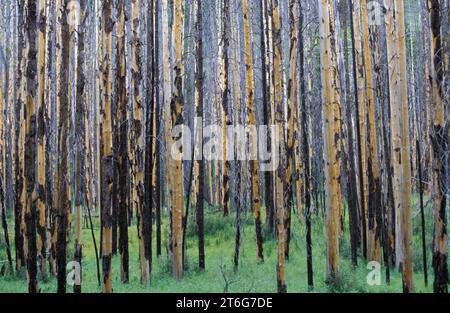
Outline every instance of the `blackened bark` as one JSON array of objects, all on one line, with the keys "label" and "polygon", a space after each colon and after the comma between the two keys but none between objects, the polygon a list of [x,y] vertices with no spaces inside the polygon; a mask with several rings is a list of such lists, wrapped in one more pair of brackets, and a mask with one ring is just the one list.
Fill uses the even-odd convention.
[{"label": "blackened bark", "polygon": [[[223,62],[224,66],[223,70],[224,78],[224,84],[222,92],[222,109],[225,113],[227,117],[226,122],[228,125],[230,120],[229,118],[228,105],[229,85],[228,81],[229,63],[228,48],[229,50],[229,38],[228,34],[230,17],[230,10],[228,1],[224,1],[222,11],[222,29],[221,40],[223,47]],[[230,203],[230,194],[231,190],[230,185],[230,172],[231,166],[230,161],[226,160],[225,162],[225,166],[227,169],[227,175],[223,175],[223,189],[224,193],[223,198],[223,215],[227,217],[230,213],[229,205]],[[218,169],[214,169],[215,171]]]},{"label": "blackened bark", "polygon": [[37,50],[35,37],[37,37],[36,25],[37,19],[37,3],[33,1],[29,1],[26,5],[26,19],[25,23],[26,41],[25,47],[27,47],[25,79],[25,86],[26,102],[24,106],[25,133],[24,154],[24,172],[26,191],[24,224],[25,222],[25,234],[27,246],[26,260],[28,277],[28,289],[30,293],[37,293],[37,257],[36,234],[36,204],[35,199],[36,177],[36,169],[35,165],[36,157],[36,118],[35,111],[37,71]]},{"label": "blackened bark", "polygon": [[1,212],[2,226],[4,233],[4,238],[5,242],[8,261],[10,268],[11,271],[13,271],[12,258],[11,253],[10,242],[9,237],[7,220],[4,193],[3,183],[1,175],[0,176],[0,208]]},{"label": "blackened bark", "polygon": [[[361,133],[360,124],[356,122],[357,136],[358,140],[357,144],[358,156],[358,170],[360,193],[360,202],[361,214],[362,242],[363,257],[367,259],[367,231],[365,215],[364,188],[364,183],[362,178],[364,177],[363,168],[362,164]],[[359,106],[357,74],[357,60],[355,42],[355,38],[354,25],[353,18],[351,18],[351,27],[350,25],[351,32],[352,48],[353,68],[355,103],[355,116],[358,117],[360,116]],[[350,13],[351,15],[354,10],[353,4],[352,0],[349,0]]]},{"label": "blackened bark", "polygon": [[[75,206],[77,210],[82,210],[86,204],[86,187],[85,154],[86,149],[85,144],[85,114],[87,113],[85,109],[86,95],[85,84],[85,51],[87,23],[86,25],[88,14],[86,8],[86,0],[80,0],[80,24],[78,30],[78,58],[77,63],[78,69],[77,74],[76,95],[76,111],[75,134],[77,142],[75,146],[77,150],[75,157]],[[76,238],[74,250],[74,259],[80,266],[80,274],[81,276],[82,245]],[[74,284],[74,293],[81,293],[81,284]],[[81,223],[81,211],[80,214],[80,220],[77,222]],[[80,225],[76,227],[82,227]]]},{"label": "blackened bark", "polygon": [[[395,210],[394,197],[392,172],[393,172],[391,161],[390,144],[388,133],[387,124],[390,123],[390,100],[387,98],[387,105],[383,105],[381,108],[383,121],[383,126],[382,130],[385,168],[385,176],[387,180],[387,198],[385,202],[384,223],[385,242],[384,245],[385,252],[390,259],[390,264],[385,266],[395,266],[395,253],[391,253],[395,250]],[[388,112],[385,112],[386,108]],[[387,88],[389,88],[388,84]]]},{"label": "blackened bark", "polygon": [[350,80],[349,65],[348,42],[348,32],[347,28],[348,12],[347,7],[343,2],[343,14],[344,44],[344,54],[346,70],[345,75],[346,86],[347,90],[346,95],[346,107],[348,147],[348,157],[345,157],[346,164],[345,168],[346,170],[348,199],[349,221],[350,236],[351,254],[352,264],[357,267],[357,250],[359,233],[357,211],[358,209],[356,173],[354,159],[355,161],[353,127],[352,118],[352,107],[350,103]]},{"label": "blackened bark", "polygon": [[[266,38],[268,38],[268,28],[264,26],[264,19],[267,25],[268,16],[267,15],[267,0],[261,0],[260,9],[260,38],[261,60],[262,86],[262,91],[264,114],[264,122],[266,126],[271,125],[271,107],[269,101],[270,95],[268,85],[267,74],[268,76],[267,70],[268,64],[266,64],[266,58],[268,58],[266,48]],[[271,235],[273,233],[274,219],[273,221],[274,215],[273,184],[273,172],[267,170],[264,174],[265,184],[264,199],[266,210],[266,222],[268,227],[268,231]],[[267,147],[271,147],[271,137],[269,131],[267,137]]]},{"label": "blackened bark", "polygon": [[118,236],[119,244],[118,248],[121,262],[121,281],[125,283],[129,282],[129,261],[128,238],[128,175],[128,160],[127,113],[127,99],[126,80],[125,33],[125,5],[122,1],[118,7],[118,15],[121,20],[119,25],[124,28],[118,30],[121,34],[118,38],[118,44],[117,59],[118,65],[117,86],[118,128],[118,145],[117,160],[118,182]]},{"label": "blackened bark", "polygon": [[[196,5],[197,15],[195,27],[196,33],[196,65],[195,82],[198,93],[198,99],[196,116],[201,119],[201,123],[200,128],[203,129],[203,120],[204,116],[203,105],[203,47],[202,24],[202,7],[201,0],[197,0]],[[203,158],[192,162],[197,162],[198,166],[198,173],[197,184],[199,184],[197,189],[196,218],[198,237],[198,242],[199,268],[203,270],[205,269],[205,258],[204,235],[204,206],[205,198],[204,200],[205,182],[205,164]],[[203,138],[200,138],[200,145],[199,150],[203,152]]]},{"label": "blackened bark", "polygon": [[[56,254],[57,282],[57,293],[66,293],[66,264],[67,252],[66,250],[67,244],[66,240],[68,219],[67,216],[70,209],[68,171],[68,154],[67,137],[69,136],[70,110],[68,90],[69,78],[69,72],[68,70],[70,62],[70,34],[66,9],[62,10],[60,24],[61,22],[61,36],[62,40],[61,45],[61,64],[57,64],[60,68],[60,87],[59,94],[60,100],[59,107],[58,136],[58,185],[58,206],[56,220],[57,229]],[[63,2],[66,7],[69,1],[67,0]]]},{"label": "blackened bark", "polygon": [[145,191],[143,208],[144,228],[145,258],[149,260],[149,275],[151,274],[152,266],[152,219],[153,195],[154,191],[152,187],[153,181],[153,168],[154,164],[153,145],[153,141],[154,135],[153,131],[154,127],[154,116],[155,104],[154,97],[156,90],[154,74],[155,62],[155,58],[154,57],[157,52],[154,48],[154,34],[153,30],[154,26],[154,4],[151,0],[149,4],[147,47],[147,53],[149,59],[147,73],[148,77],[147,96],[146,122],[145,145],[144,184]]},{"label": "blackened bark", "polygon": [[309,152],[308,132],[309,126],[309,120],[307,115],[308,111],[308,106],[306,102],[307,98],[305,82],[304,46],[305,37],[303,33],[304,21],[303,5],[300,0],[299,5],[300,12],[299,27],[299,70],[300,80],[301,104],[302,108],[301,113],[302,137],[302,144],[303,158],[302,158],[304,173],[305,214],[306,238],[307,262],[307,279],[309,288],[313,288],[314,284],[313,279],[312,242],[311,235],[311,176]]},{"label": "blackened bark", "polygon": [[428,286],[428,282],[427,261],[426,240],[425,233],[425,223],[424,204],[423,193],[424,195],[422,176],[421,149],[419,140],[416,141],[417,157],[417,167],[418,175],[419,183],[418,181],[419,187],[420,210],[421,222],[421,232],[422,246],[423,264],[424,278],[425,286]]},{"label": "blackened bark", "polygon": [[[22,143],[20,139],[21,125],[21,112],[24,105],[22,102],[22,98],[19,94],[15,103],[15,170],[14,169],[15,177],[15,186],[14,190],[15,196],[14,203],[15,235],[14,240],[15,244],[16,264],[16,270],[18,271],[22,270],[25,265],[24,240],[24,235],[22,227],[23,212],[23,204],[21,199],[21,195],[24,187],[23,184],[23,169],[21,165],[20,156],[21,147]],[[24,3],[20,0],[18,6],[18,32],[17,55],[17,68],[16,85],[20,86],[23,73],[22,71],[23,65],[24,29]]]},{"label": "blackened bark", "polygon": [[156,167],[156,182],[157,180],[155,195],[156,239],[156,254],[157,256],[161,255],[161,193],[163,189],[160,182],[161,154],[161,143],[159,139],[161,131],[161,113],[162,107],[159,102],[159,28],[159,0],[155,0],[154,19],[154,38],[155,36],[154,45],[154,62],[153,73],[155,93],[154,97],[155,101],[155,105],[156,137],[155,158],[154,162]]},{"label": "blackened bark", "polygon": [[[441,108],[444,97],[444,92],[443,88],[444,82],[443,54],[441,34],[441,9],[439,0],[430,0],[429,5],[432,40],[434,40],[433,58],[434,72],[435,77],[431,78],[434,91],[435,120],[432,131],[433,171],[434,193],[435,209],[435,232],[440,231],[434,235],[433,260],[432,260],[434,271],[434,293],[448,293],[449,276],[448,267],[448,249],[446,239],[448,240],[447,229],[447,218],[446,214],[447,206],[447,200],[444,193],[445,185],[448,181],[446,174],[446,162],[444,154],[448,149],[448,125],[444,126],[439,120],[445,118],[445,109]],[[444,116],[436,116],[440,114]]]}]

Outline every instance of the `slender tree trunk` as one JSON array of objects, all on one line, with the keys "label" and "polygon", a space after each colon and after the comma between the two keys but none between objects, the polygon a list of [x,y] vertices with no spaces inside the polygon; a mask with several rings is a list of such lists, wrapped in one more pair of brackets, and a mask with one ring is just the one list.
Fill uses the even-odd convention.
[{"label": "slender tree trunk", "polygon": [[274,59],[273,63],[274,79],[274,94],[275,116],[275,122],[279,129],[274,135],[279,144],[278,149],[279,149],[280,163],[276,169],[275,174],[276,217],[277,261],[277,289],[279,293],[283,293],[287,292],[285,272],[285,258],[286,230],[284,221],[285,211],[287,209],[284,196],[287,177],[286,165],[287,167],[285,140],[284,136],[283,105],[283,85],[282,62],[281,39],[281,27],[280,4],[278,0],[272,0],[272,15],[273,45]]},{"label": "slender tree trunk", "polygon": [[102,74],[102,90],[103,94],[102,101],[101,134],[101,166],[100,171],[101,183],[100,187],[101,191],[101,213],[102,235],[102,247],[101,251],[102,257],[102,289],[104,293],[112,293],[112,229],[112,202],[111,204],[112,195],[111,191],[113,177],[112,142],[112,118],[111,114],[112,80],[112,67],[111,63],[112,51],[112,31],[113,25],[112,16],[113,6],[111,0],[107,0],[103,3],[102,12],[102,25],[103,39],[102,43],[103,49]]},{"label": "slender tree trunk", "polygon": [[398,43],[398,47],[400,71],[400,80],[401,102],[401,117],[400,121],[401,129],[401,144],[402,184],[401,197],[403,216],[401,223],[403,224],[403,243],[404,263],[402,272],[403,276],[403,288],[404,292],[409,293],[414,291],[412,252],[412,231],[411,204],[411,168],[409,124],[407,78],[406,53],[406,42],[405,38],[406,34],[404,16],[404,6],[403,1],[396,0],[396,6],[398,10]]},{"label": "slender tree trunk", "polygon": [[361,214],[362,249],[363,257],[367,259],[367,235],[366,212],[367,203],[366,178],[365,172],[366,174],[365,149],[364,143],[365,141],[365,126],[364,122],[365,100],[364,75],[362,49],[360,31],[360,1],[355,1],[355,6],[353,5],[353,1],[349,0],[349,4],[351,7],[351,12],[352,16],[351,21],[352,47],[354,83],[355,103],[355,113],[357,120],[356,125],[357,135],[358,164],[359,188],[360,200],[359,202]]},{"label": "slender tree trunk", "polygon": [[155,189],[155,202],[156,246],[156,255],[161,256],[161,211],[162,201],[161,196],[164,189],[162,186],[161,171],[161,155],[162,151],[161,146],[161,119],[162,107],[160,104],[160,90],[159,77],[160,73],[159,66],[159,0],[155,0],[154,27],[154,48],[155,54],[154,65],[154,71],[153,75],[154,79],[155,97],[155,119],[156,123],[155,128],[156,137],[155,140],[155,155],[156,159],[154,161],[155,165],[155,178],[157,182]]},{"label": "slender tree trunk", "polygon": [[[66,272],[67,246],[66,237],[68,226],[68,212],[70,209],[70,186],[67,178],[69,167],[67,137],[69,136],[70,118],[70,112],[68,87],[69,83],[69,72],[68,70],[70,62],[70,35],[67,15],[66,10],[57,9],[58,15],[57,19],[60,26],[57,29],[57,45],[58,49],[56,58],[57,70],[57,96],[58,124],[58,159],[57,182],[57,190],[55,194],[57,211],[56,224],[56,264],[58,289],[58,293],[66,293]],[[68,1],[57,0],[56,5],[57,8],[66,7]]]},{"label": "slender tree trunk", "polygon": [[[86,119],[85,102],[87,101],[86,75],[85,55],[87,23],[88,13],[86,0],[80,0],[80,7],[79,26],[77,30],[78,38],[77,68],[78,66],[76,88],[76,118],[75,129],[76,143],[75,147],[77,150],[75,156],[75,187],[74,185],[76,218],[75,229],[75,238],[74,259],[80,266],[81,271],[82,249],[82,211],[86,204],[86,190],[86,168],[85,153],[86,149],[85,142]],[[79,285],[74,285],[74,293],[81,293],[81,284]]]},{"label": "slender tree trunk", "polygon": [[129,260],[128,237],[128,225],[127,194],[128,190],[127,185],[128,162],[127,157],[128,146],[127,133],[127,95],[126,72],[126,63],[125,46],[126,42],[125,9],[125,2],[120,2],[118,8],[117,41],[117,60],[118,64],[117,85],[117,105],[119,141],[117,166],[118,170],[118,215],[119,237],[119,245],[121,281],[125,283],[129,282]]},{"label": "slender tree trunk", "polygon": [[37,155],[37,202],[37,207],[38,223],[37,227],[38,239],[37,244],[39,268],[41,275],[45,275],[46,267],[46,217],[45,188],[46,184],[45,175],[45,145],[46,141],[45,136],[45,115],[46,105],[45,100],[46,60],[48,35],[47,30],[48,26],[47,22],[48,8],[45,0],[39,0],[39,13],[38,58],[38,110],[37,114],[38,118],[37,131],[38,140]]},{"label": "slender tree trunk", "polygon": [[131,23],[132,27],[132,62],[133,114],[132,130],[133,134],[133,145],[132,149],[134,149],[132,162],[133,166],[134,182],[133,187],[133,201],[136,208],[138,225],[139,250],[139,254],[141,277],[141,284],[147,284],[149,280],[150,270],[149,256],[147,250],[148,228],[148,218],[147,209],[144,203],[144,137],[143,110],[143,106],[141,92],[141,80],[142,76],[140,67],[141,67],[140,47],[141,45],[139,38],[140,24],[139,18],[140,0],[133,0],[132,3]]},{"label": "slender tree trunk", "polygon": [[30,293],[34,293],[38,292],[37,274],[37,253],[36,232],[37,216],[35,200],[37,195],[36,180],[36,169],[35,165],[36,159],[36,140],[37,130],[36,123],[37,79],[36,75],[38,66],[36,40],[37,33],[36,26],[38,11],[37,3],[35,1],[27,0],[25,7],[25,41],[24,43],[26,60],[25,67],[23,85],[25,96],[24,111],[25,130],[24,153],[24,188],[26,192],[25,197],[25,213],[24,217],[25,229],[26,257],[28,285],[28,289]]},{"label": "slender tree trunk", "polygon": [[422,161],[421,163],[422,156],[420,142],[418,138],[416,142],[417,156],[417,167],[419,183],[419,197],[420,205],[421,227],[422,251],[423,263],[423,267],[424,281],[426,288],[428,285],[428,274],[427,259],[426,236],[425,222],[424,203],[423,177],[422,172],[423,172],[422,167]]},{"label": "slender tree trunk", "polygon": [[[347,128],[348,144],[347,185],[349,216],[350,239],[352,264],[357,267],[357,248],[359,235],[358,220],[358,201],[355,160],[353,117],[350,90],[350,68],[348,50],[348,40],[347,19],[349,15],[345,13],[344,20],[344,29],[345,33],[344,40],[344,51],[346,63],[346,79],[347,93],[346,106]],[[351,8],[348,7],[349,10],[345,9],[344,12],[350,12],[350,20],[351,18]],[[355,89],[357,93],[357,85]]]},{"label": "slender tree trunk", "polygon": [[153,176],[154,156],[154,134],[155,86],[155,79],[154,74],[155,62],[154,57],[157,52],[154,48],[154,1],[152,1],[148,3],[147,32],[147,56],[148,60],[147,73],[148,80],[147,87],[147,100],[146,114],[145,139],[144,190],[145,192],[143,209],[144,229],[145,257],[148,261],[149,265],[149,280],[152,268],[152,226],[153,222],[152,218],[153,198],[154,191],[153,186],[154,180]]},{"label": "slender tree trunk", "polygon": [[[260,30],[261,67],[262,77],[262,92],[264,112],[264,122],[266,126],[272,125],[271,116],[270,93],[268,81],[270,77],[270,73],[267,73],[267,70],[270,66],[269,58],[266,41],[269,41],[268,30],[268,15],[267,0],[261,0]],[[264,174],[265,185],[264,194],[264,204],[266,208],[266,223],[268,227],[268,233],[273,234],[273,217],[274,213],[273,190],[272,188],[273,184],[273,171],[266,171]],[[271,137],[270,130],[268,130],[267,137],[268,152],[271,153],[270,147],[271,141]]]},{"label": "slender tree trunk", "polygon": [[285,142],[286,155],[287,159],[286,170],[286,183],[284,187],[285,207],[284,218],[284,222],[286,229],[286,236],[285,255],[286,259],[289,259],[289,252],[291,233],[291,213],[293,205],[294,205],[293,200],[294,189],[293,178],[295,166],[294,153],[294,130],[296,126],[294,122],[295,104],[295,86],[294,82],[295,78],[296,61],[297,31],[297,9],[296,0],[291,0],[289,6],[290,36],[290,71],[287,89],[288,102],[286,115],[287,125],[287,130]]},{"label": "slender tree trunk", "polygon": [[[175,0],[174,7],[174,24],[172,37],[174,40],[175,57],[174,72],[174,86],[173,97],[171,103],[171,108],[172,126],[183,125],[183,108],[184,104],[183,93],[183,79],[184,69],[183,62],[184,4],[184,0]],[[183,231],[182,221],[184,202],[183,171],[182,164],[182,160],[173,160],[173,166],[174,191],[173,196],[173,220],[172,224],[173,234],[173,267],[175,279],[179,280],[183,277],[182,250],[182,235]],[[182,137],[174,139],[178,140]]]},{"label": "slender tree trunk", "polygon": [[16,269],[18,271],[22,271],[25,266],[24,237],[23,208],[24,209],[23,201],[24,187],[23,175],[24,157],[23,152],[24,132],[24,128],[22,123],[23,117],[24,97],[24,93],[22,80],[24,79],[23,75],[24,67],[24,39],[25,35],[24,22],[24,2],[22,1],[17,4],[18,8],[17,26],[18,28],[17,51],[17,61],[16,70],[17,68],[16,82],[15,82],[18,87],[15,105],[15,186],[14,191],[15,195],[14,204],[15,233]]},{"label": "slender tree trunk", "polygon": [[338,199],[335,161],[335,155],[337,151],[333,149],[333,140],[335,135],[334,128],[335,115],[334,105],[332,101],[332,74],[330,71],[333,65],[330,56],[332,54],[330,38],[332,34],[330,30],[330,6],[333,5],[329,0],[321,0],[320,5],[320,18],[321,22],[320,29],[320,39],[322,87],[322,101],[324,106],[323,115],[324,154],[325,170],[326,213],[327,233],[327,274],[328,280],[331,284],[339,273],[339,258],[338,225]]},{"label": "slender tree trunk", "polygon": [[204,195],[205,183],[205,164],[203,158],[203,141],[202,134],[204,114],[203,97],[203,42],[202,25],[203,21],[202,16],[202,5],[201,0],[196,0],[196,14],[197,14],[195,27],[196,33],[196,62],[195,93],[196,117],[200,120],[200,124],[194,128],[197,131],[201,129],[194,139],[198,139],[198,149],[200,154],[199,159],[197,162],[198,170],[198,177],[196,180],[196,217],[198,236],[198,244],[199,266],[200,269],[205,269],[205,254],[204,231],[204,205],[205,199]]},{"label": "slender tree trunk", "polygon": [[[244,27],[244,44],[245,52],[246,74],[246,95],[248,116],[250,127],[256,126],[256,121],[254,99],[254,77],[252,59],[251,39],[251,34],[249,18],[248,0],[244,0],[243,3]],[[255,220],[255,227],[257,251],[257,262],[264,262],[262,233],[261,224],[261,219],[260,196],[259,183],[258,164],[257,160],[250,160],[251,182],[251,205]],[[257,147],[256,136],[250,136],[250,151],[257,151]]]},{"label": "slender tree trunk", "polygon": [[380,261],[381,233],[381,226],[376,221],[376,216],[380,215],[381,207],[381,195],[378,164],[377,159],[377,148],[375,118],[375,102],[373,82],[373,76],[371,54],[371,49],[369,43],[368,14],[367,9],[367,0],[361,0],[361,22],[363,38],[364,59],[364,63],[366,83],[366,91],[367,95],[366,99],[367,133],[367,139],[365,139],[367,143],[368,151],[366,155],[367,165],[367,169],[368,187],[370,191],[368,195],[368,238],[369,260]]},{"label": "slender tree trunk", "polygon": [[433,287],[435,293],[448,293],[449,274],[448,271],[448,249],[447,218],[446,213],[447,207],[445,191],[445,183],[448,182],[446,175],[446,163],[444,155],[445,151],[448,151],[448,126],[445,126],[444,92],[443,61],[441,30],[441,8],[438,0],[429,0],[428,5],[431,27],[431,53],[432,59],[431,72],[432,94],[432,102],[434,110],[434,117],[433,121],[431,138],[432,144],[432,179],[434,218],[435,222],[434,230],[433,253],[434,282]]},{"label": "slender tree trunk", "polygon": [[223,189],[222,193],[223,197],[222,201],[223,207],[223,212],[224,216],[228,216],[230,212],[230,195],[231,191],[230,186],[230,176],[231,164],[227,157],[228,152],[227,149],[227,137],[226,126],[231,124],[231,115],[228,109],[229,81],[228,83],[229,60],[229,34],[228,36],[230,16],[229,2],[225,0],[222,5],[221,36],[219,50],[220,59],[219,60],[219,78],[221,89],[222,115],[222,157],[224,164],[222,176]]},{"label": "slender tree trunk", "polygon": [[300,8],[299,29],[299,51],[300,87],[299,91],[301,94],[301,104],[302,146],[302,160],[304,172],[304,182],[305,208],[304,208],[306,232],[307,269],[307,279],[309,288],[313,288],[314,284],[313,275],[312,246],[311,235],[311,215],[312,211],[311,202],[311,181],[310,158],[308,134],[309,128],[308,110],[306,89],[305,80],[305,64],[304,60],[305,44],[305,37],[303,31],[305,17],[305,13],[301,0],[299,3]]}]

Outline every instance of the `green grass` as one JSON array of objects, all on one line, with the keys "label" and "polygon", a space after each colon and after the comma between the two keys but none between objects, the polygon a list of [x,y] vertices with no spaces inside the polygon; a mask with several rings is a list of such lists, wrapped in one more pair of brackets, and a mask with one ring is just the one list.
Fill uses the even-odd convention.
[{"label": "green grass", "polygon": [[[196,232],[195,226],[191,219],[187,231],[187,269],[182,280],[178,282],[172,277],[165,247],[167,235],[167,225],[163,225],[163,254],[157,258],[153,247],[153,267],[150,284],[146,286],[141,285],[138,258],[138,245],[135,226],[129,227],[130,271],[130,282],[124,285],[120,280],[119,259],[117,255],[113,259],[113,292],[153,292],[194,292],[199,293],[224,292],[225,284],[222,271],[229,280],[235,281],[229,287],[229,292],[276,292],[276,246],[273,238],[265,233],[264,252],[265,262],[257,265],[254,224],[252,214],[243,215],[242,228],[242,241],[240,253],[240,262],[238,271],[234,272],[233,267],[234,243],[234,217],[223,218],[220,212],[209,210],[205,217],[206,271],[199,271],[197,264],[198,258]],[[306,267],[305,226],[299,222],[297,215],[293,215],[291,247],[290,258],[286,265],[286,280],[288,292],[349,292],[353,293],[372,292],[402,292],[401,274],[391,268],[391,285],[386,285],[384,278],[384,267],[382,271],[382,285],[370,287],[365,280],[369,272],[363,259],[359,258],[357,267],[351,266],[348,229],[346,229],[340,245],[341,263],[340,276],[336,278],[332,286],[326,284],[326,236],[321,218],[314,216],[313,225],[313,253],[314,289],[308,291]],[[82,291],[96,293],[102,291],[98,285],[94,250],[89,229],[83,229],[83,255],[82,268],[83,272]],[[420,231],[420,215],[416,214],[418,198],[413,197],[414,250],[415,292],[432,292],[432,287],[425,287],[423,282]],[[4,273],[0,278],[0,292],[28,292],[24,273]],[[38,282],[42,292],[56,292],[55,277],[48,277]],[[427,236],[428,250],[430,252],[433,226],[432,216],[427,209]],[[0,266],[5,272],[6,256],[3,240],[0,244]],[[68,245],[68,256],[73,256],[73,242]],[[432,283],[431,257],[429,255],[429,278]],[[96,229],[97,243],[99,239],[98,223]],[[67,290],[71,292],[71,286]]]}]

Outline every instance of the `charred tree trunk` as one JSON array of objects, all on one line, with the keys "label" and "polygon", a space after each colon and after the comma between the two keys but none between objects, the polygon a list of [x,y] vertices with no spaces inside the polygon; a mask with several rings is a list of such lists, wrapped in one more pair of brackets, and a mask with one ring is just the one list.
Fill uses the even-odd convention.
[{"label": "charred tree trunk", "polygon": [[444,191],[447,180],[446,173],[446,164],[444,154],[448,149],[448,125],[445,126],[444,92],[443,87],[444,81],[442,44],[441,31],[441,8],[438,0],[429,0],[428,5],[431,27],[431,52],[432,60],[431,73],[432,95],[434,111],[434,120],[433,120],[431,140],[432,144],[432,178],[434,217],[435,223],[434,231],[433,252],[434,283],[433,285],[435,293],[448,293],[449,276],[448,269],[448,245],[447,222],[446,210],[447,210],[446,196]]},{"label": "charred tree trunk", "polygon": [[[196,0],[196,5],[197,15],[195,27],[196,33],[196,62],[195,93],[196,97],[195,101],[196,109],[196,116],[200,121],[201,125],[195,127],[195,130],[203,129],[204,110],[203,89],[203,46],[202,21],[203,23],[202,14],[202,7],[201,0]],[[195,189],[197,193],[196,200],[196,218],[198,237],[199,268],[205,270],[205,254],[204,231],[204,214],[205,192],[204,194],[205,186],[205,164],[202,156],[199,160],[193,162],[197,162],[198,170],[198,178],[195,180],[197,185]],[[195,137],[200,144],[198,148],[201,154],[203,154],[203,145],[202,130]]]},{"label": "charred tree trunk", "polygon": [[112,34],[113,26],[112,13],[113,9],[112,0],[107,0],[103,3],[102,12],[102,26],[103,38],[102,45],[104,54],[102,64],[102,88],[103,95],[102,99],[101,136],[101,154],[100,175],[101,205],[102,247],[101,251],[102,257],[102,289],[104,293],[112,293],[112,229],[112,184],[113,176],[112,143],[112,123],[111,108],[112,86],[112,67],[111,63],[112,49]]},{"label": "charred tree trunk", "polygon": [[[58,17],[57,19],[59,24],[57,34],[57,48],[59,44],[59,52],[56,57],[57,71],[57,107],[59,116],[58,121],[58,152],[57,189],[56,196],[57,200],[56,233],[56,264],[58,289],[58,293],[66,293],[66,272],[67,246],[66,237],[68,225],[68,212],[70,209],[70,187],[68,179],[69,162],[68,160],[69,148],[66,140],[69,135],[70,119],[70,111],[68,87],[69,83],[69,72],[68,70],[70,62],[70,34],[67,14],[65,10],[58,10]],[[68,0],[61,1],[57,0],[57,8],[66,7]]]},{"label": "charred tree trunk", "polygon": [[117,60],[118,64],[117,87],[117,113],[119,144],[117,156],[118,182],[118,215],[119,245],[121,281],[125,283],[129,282],[129,260],[128,237],[128,199],[127,195],[128,191],[128,157],[127,153],[128,149],[127,126],[127,102],[126,65],[125,46],[126,42],[125,13],[125,5],[122,1],[118,7],[117,44]]},{"label": "charred tree trunk", "polygon": [[303,158],[302,158],[304,173],[304,182],[305,208],[304,208],[306,232],[307,269],[307,279],[309,288],[313,288],[314,284],[313,277],[312,243],[311,234],[311,215],[312,211],[311,204],[311,179],[310,158],[308,134],[309,126],[308,110],[306,89],[305,80],[305,66],[304,62],[305,42],[305,38],[303,31],[305,16],[301,0],[299,4],[300,8],[299,29],[299,55],[300,83],[301,103],[302,109],[301,114],[302,136],[302,148]]}]

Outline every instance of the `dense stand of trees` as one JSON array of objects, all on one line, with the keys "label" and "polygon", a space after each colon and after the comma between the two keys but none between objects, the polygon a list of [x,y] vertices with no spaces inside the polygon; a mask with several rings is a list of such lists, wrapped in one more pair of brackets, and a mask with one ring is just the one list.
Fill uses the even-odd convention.
[{"label": "dense stand of trees", "polygon": [[[182,280],[188,252],[185,229],[193,223],[198,237],[198,267],[203,270],[208,266],[205,244],[205,213],[217,209],[226,217],[235,215],[234,269],[239,269],[243,214],[250,211],[254,219],[256,265],[265,261],[264,243],[268,236],[276,239],[277,292],[287,292],[290,277],[286,277],[286,264],[289,260],[294,218],[306,224],[305,242],[308,286],[314,288],[313,272],[325,270],[314,268],[312,245],[312,224],[316,219],[322,221],[327,240],[326,283],[335,284],[340,278],[341,242],[349,239],[353,267],[363,260],[383,263],[389,284],[392,270],[402,271],[403,292],[414,292],[413,243],[413,216],[419,211],[425,285],[428,284],[427,252],[432,249],[433,288],[436,293],[448,293],[448,198],[449,35],[449,1],[439,0],[317,0],[204,1],[196,0],[3,0],[0,5],[0,196],[2,234],[8,270],[26,273],[29,293],[39,292],[39,281],[49,275],[57,277],[57,292],[66,292],[67,262],[83,260],[83,242],[92,240],[95,250],[99,283],[106,294],[113,291],[112,259],[117,255],[120,261],[120,280],[126,284],[130,278],[129,226],[137,227],[140,279],[143,285],[151,283],[153,257],[167,252],[175,279]],[[425,217],[433,216],[434,233],[432,242],[426,242]],[[260,125],[270,126],[263,141],[246,129]],[[202,136],[206,127],[216,125],[212,146]],[[100,238],[96,238],[93,219],[101,222]],[[68,241],[74,242],[74,255],[68,255]],[[82,238],[83,227],[90,228],[90,238]],[[249,158],[268,153],[269,160]],[[227,128],[235,126],[237,131],[228,137]],[[419,199],[417,207],[412,205],[415,193]],[[82,292],[81,285],[74,286],[74,292]],[[247,158],[239,157],[244,150]]]}]

